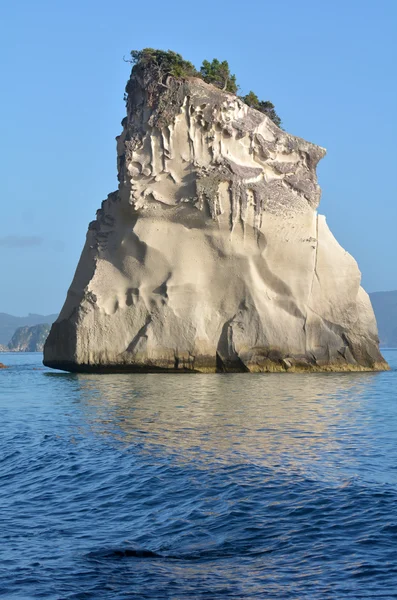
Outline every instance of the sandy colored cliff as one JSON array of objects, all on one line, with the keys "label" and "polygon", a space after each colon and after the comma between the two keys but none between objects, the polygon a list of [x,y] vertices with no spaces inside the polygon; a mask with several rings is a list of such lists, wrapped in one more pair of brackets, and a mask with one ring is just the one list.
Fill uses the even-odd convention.
[{"label": "sandy colored cliff", "polygon": [[104,201],[95,221],[90,224],[83,252],[59,318],[52,327],[44,352],[45,365],[72,371],[222,371],[376,370],[388,368],[379,351],[376,323],[369,298],[360,285],[361,275],[355,260],[336,242],[323,216],[316,214],[320,196],[315,167],[326,150],[281,130],[264,115],[244,104],[240,99],[194,78],[185,80],[168,77],[166,83],[157,86],[136,68],[127,86],[128,99],[122,134],[117,139],[119,188]]}]

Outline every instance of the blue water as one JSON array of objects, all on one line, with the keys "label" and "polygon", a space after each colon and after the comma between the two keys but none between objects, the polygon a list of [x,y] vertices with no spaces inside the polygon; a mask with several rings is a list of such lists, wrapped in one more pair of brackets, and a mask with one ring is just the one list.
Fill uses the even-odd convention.
[{"label": "blue water", "polygon": [[84,375],[56,373],[42,367],[40,354],[2,354],[0,360],[11,367],[0,372],[0,596],[12,599],[116,599],[319,598],[397,598],[397,352],[383,353],[395,371],[375,374],[163,375]]}]

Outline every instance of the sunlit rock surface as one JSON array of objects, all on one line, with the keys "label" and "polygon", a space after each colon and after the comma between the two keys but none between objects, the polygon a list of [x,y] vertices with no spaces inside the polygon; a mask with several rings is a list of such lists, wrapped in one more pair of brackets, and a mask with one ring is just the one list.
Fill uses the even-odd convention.
[{"label": "sunlit rock surface", "polygon": [[21,327],[16,330],[8,346],[8,351],[25,352],[42,352],[43,350],[44,344],[50,330],[50,324],[37,324],[39,325]]},{"label": "sunlit rock surface", "polygon": [[370,301],[360,284],[361,275],[355,260],[336,242],[323,216],[316,214],[320,196],[315,167],[326,150],[282,131],[263,114],[246,106],[241,100],[198,79],[182,80],[168,78],[166,85],[146,81],[144,73],[134,73],[128,84],[127,116],[123,121],[123,131],[117,139],[119,190],[110,194],[90,225],[85,246],[63,308],[52,328],[44,349],[44,364],[69,371],[156,370],[213,372],[218,371],[374,370],[388,368],[378,349],[377,327]]}]

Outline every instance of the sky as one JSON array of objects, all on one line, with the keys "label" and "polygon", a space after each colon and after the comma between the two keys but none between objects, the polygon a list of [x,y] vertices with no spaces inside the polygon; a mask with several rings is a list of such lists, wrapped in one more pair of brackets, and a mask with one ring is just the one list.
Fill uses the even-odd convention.
[{"label": "sky", "polygon": [[319,182],[323,191],[319,212],[326,215],[329,226],[340,244],[357,259],[367,292],[397,289],[397,143],[397,102],[396,57],[397,2],[393,0],[334,0],[330,2],[285,0],[281,2],[224,0],[127,2],[115,0],[16,0],[2,4],[0,22],[0,65],[1,69],[0,154],[0,311],[16,315],[57,313],[61,309],[83,246],[88,225],[108,193],[117,189],[115,136],[119,134],[125,110],[123,95],[131,66],[122,60],[133,49],[148,47],[175,50],[199,67],[203,59],[227,59],[244,95],[253,89],[259,97],[273,101],[287,131],[327,148],[327,154],[318,167]]}]

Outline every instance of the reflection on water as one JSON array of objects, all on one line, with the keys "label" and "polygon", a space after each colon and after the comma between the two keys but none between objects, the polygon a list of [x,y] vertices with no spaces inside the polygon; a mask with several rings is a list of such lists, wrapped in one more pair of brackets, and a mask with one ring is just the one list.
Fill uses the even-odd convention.
[{"label": "reflection on water", "polygon": [[231,464],[246,461],[281,469],[303,469],[315,476],[318,462],[324,478],[324,470],[328,478],[339,477],[338,469],[354,471],[361,459],[355,451],[354,439],[360,439],[367,426],[366,404],[376,390],[378,374],[273,374],[245,376],[240,374],[199,376],[183,375],[174,376],[153,374],[141,375],[69,375],[79,392],[77,396],[84,412],[85,425],[95,433],[125,444],[142,442],[147,452],[163,451],[173,454],[180,461],[203,461],[217,459]]},{"label": "reflection on water", "polygon": [[0,371],[0,517],[0,595],[9,598],[138,599],[251,598],[301,599],[394,597],[397,587],[396,546],[397,456],[396,351],[386,356],[394,371],[374,374],[154,375],[69,375],[42,369],[39,355],[9,355],[4,359],[11,368]]}]

